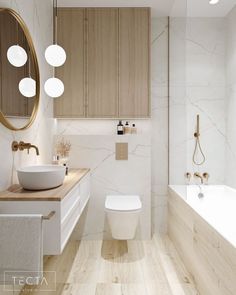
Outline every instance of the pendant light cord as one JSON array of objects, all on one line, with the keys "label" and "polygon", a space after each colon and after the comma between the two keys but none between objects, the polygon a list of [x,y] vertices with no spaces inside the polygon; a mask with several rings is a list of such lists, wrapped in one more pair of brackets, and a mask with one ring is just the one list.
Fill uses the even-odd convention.
[{"label": "pendant light cord", "polygon": [[57,0],[53,0],[53,44],[57,44],[57,21],[58,11]]},{"label": "pendant light cord", "polygon": [[[195,139],[196,138],[194,151],[193,156],[193,158],[192,159],[194,164],[199,166],[205,163],[206,159],[206,158],[203,152],[200,141],[200,130],[199,123],[200,119],[198,114],[197,116],[197,130],[194,134]],[[202,157],[202,161],[198,161],[196,158],[197,154],[197,152],[198,148]]]}]

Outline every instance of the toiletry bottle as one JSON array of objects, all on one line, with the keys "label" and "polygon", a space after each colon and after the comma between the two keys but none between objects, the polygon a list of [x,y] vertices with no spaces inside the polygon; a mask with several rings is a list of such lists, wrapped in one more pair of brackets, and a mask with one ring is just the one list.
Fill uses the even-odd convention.
[{"label": "toiletry bottle", "polygon": [[124,127],[121,120],[120,120],[117,126],[117,134],[119,135],[123,135],[124,133]]},{"label": "toiletry bottle", "polygon": [[135,124],[132,124],[131,133],[132,134],[137,134],[137,129]]},{"label": "toiletry bottle", "polygon": [[65,166],[66,169],[65,172],[66,177],[68,174],[68,167],[66,163],[64,163],[63,166]]},{"label": "toiletry bottle", "polygon": [[126,134],[130,134],[131,133],[131,129],[128,121],[127,120],[124,128],[124,133]]},{"label": "toiletry bottle", "polygon": [[53,156],[53,159],[52,164],[57,165],[59,165],[59,156],[57,155],[58,156]]}]

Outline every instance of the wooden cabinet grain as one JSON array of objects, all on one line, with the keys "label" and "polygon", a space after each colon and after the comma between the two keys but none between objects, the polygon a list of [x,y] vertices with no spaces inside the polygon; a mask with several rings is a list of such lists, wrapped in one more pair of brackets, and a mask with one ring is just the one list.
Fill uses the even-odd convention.
[{"label": "wooden cabinet grain", "polygon": [[88,57],[87,61],[88,77],[88,117],[94,117],[103,118],[110,117],[110,118],[118,116],[118,9],[114,8],[94,8],[92,9],[88,9],[87,16],[88,14],[88,46],[87,51]]},{"label": "wooden cabinet grain", "polygon": [[65,88],[64,94],[60,97],[54,100],[54,113],[55,117],[74,118],[78,118],[85,117],[85,93],[86,73],[85,68],[86,64],[85,59],[85,45],[84,41],[85,37],[85,29],[84,31],[85,23],[85,9],[81,8],[59,8],[58,13],[58,44],[64,48],[67,54],[67,58],[65,64],[62,66],[55,69],[56,76],[63,81]]},{"label": "wooden cabinet grain", "polygon": [[54,105],[55,117],[76,118],[148,118],[150,114],[150,79],[149,75],[150,63],[150,8],[59,8],[58,43],[64,47],[67,53],[67,59],[66,64],[56,70],[56,75],[65,83],[65,92],[62,97],[56,99]]},{"label": "wooden cabinet grain", "polygon": [[119,11],[119,117],[149,117],[149,8],[120,8]]}]

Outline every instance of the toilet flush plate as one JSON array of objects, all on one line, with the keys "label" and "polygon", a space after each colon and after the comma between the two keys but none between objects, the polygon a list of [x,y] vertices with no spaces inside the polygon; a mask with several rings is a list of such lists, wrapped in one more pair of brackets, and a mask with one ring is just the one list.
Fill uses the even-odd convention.
[{"label": "toilet flush plate", "polygon": [[116,143],[116,160],[128,160],[128,143]]}]

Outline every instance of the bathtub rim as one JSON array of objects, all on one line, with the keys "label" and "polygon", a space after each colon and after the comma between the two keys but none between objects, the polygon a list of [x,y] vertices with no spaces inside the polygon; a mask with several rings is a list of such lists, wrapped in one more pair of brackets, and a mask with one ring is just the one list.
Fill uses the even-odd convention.
[{"label": "bathtub rim", "polygon": [[[175,185],[171,184],[173,185],[168,185],[168,195],[171,194],[173,194],[179,198],[184,202],[184,204],[188,206],[188,208],[194,212],[194,214],[198,214],[196,215],[201,218],[212,228],[228,243],[235,249],[236,249],[236,236],[232,238],[231,238],[221,230],[212,222],[208,218],[204,216],[192,206],[191,205],[184,196],[180,194],[178,190],[175,189],[178,188],[185,189],[190,185]],[[230,187],[225,185],[204,185],[204,187],[209,188],[217,188],[226,189],[234,192],[236,198],[236,189]],[[196,186],[191,184],[190,186]],[[196,187],[198,186],[197,184]]]}]

